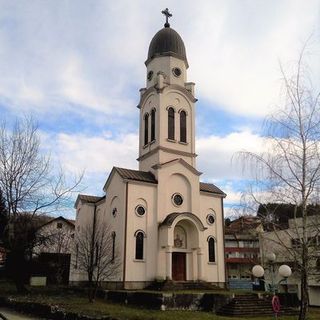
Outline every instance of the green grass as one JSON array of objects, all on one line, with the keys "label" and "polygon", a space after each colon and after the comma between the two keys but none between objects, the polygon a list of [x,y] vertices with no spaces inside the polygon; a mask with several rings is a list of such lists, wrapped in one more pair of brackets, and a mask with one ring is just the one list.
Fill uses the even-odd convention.
[{"label": "green grass", "polygon": [[[43,288],[32,288],[30,293],[28,295],[20,296],[16,295],[13,285],[3,284],[0,283],[0,295],[12,296],[23,301],[34,301],[56,305],[66,310],[93,316],[107,315],[111,315],[122,320],[126,319],[131,320],[153,320],[157,319],[162,320],[170,319],[179,320],[185,320],[189,319],[200,320],[239,320],[237,318],[217,316],[211,312],[189,311],[165,311],[151,310],[119,304],[111,303],[101,299],[97,299],[94,303],[89,303],[87,299],[83,294],[77,293],[71,293],[70,291],[55,287]],[[308,320],[320,320],[320,308],[311,308],[309,315]],[[274,317],[250,317],[251,320],[274,320]],[[286,317],[281,317],[280,320],[296,320],[298,316],[288,316]]]}]

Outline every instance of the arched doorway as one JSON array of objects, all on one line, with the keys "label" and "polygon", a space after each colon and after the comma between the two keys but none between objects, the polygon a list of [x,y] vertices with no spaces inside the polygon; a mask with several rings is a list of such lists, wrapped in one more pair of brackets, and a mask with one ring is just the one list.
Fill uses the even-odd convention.
[{"label": "arched doorway", "polygon": [[198,241],[198,232],[196,227],[194,223],[188,219],[182,219],[174,226],[173,235],[172,260],[172,280],[177,281],[185,281],[191,278],[191,273],[193,254],[192,256],[193,251],[192,249],[199,246]]},{"label": "arched doorway", "polygon": [[176,281],[186,281],[186,252],[182,252],[187,249],[187,234],[183,226],[179,225],[175,225],[174,232],[174,249],[180,251],[174,251],[172,254],[172,279]]}]

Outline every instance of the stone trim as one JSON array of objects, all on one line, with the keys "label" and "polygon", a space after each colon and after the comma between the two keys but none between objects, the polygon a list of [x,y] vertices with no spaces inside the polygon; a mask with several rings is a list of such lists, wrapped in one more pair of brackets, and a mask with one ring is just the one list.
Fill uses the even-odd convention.
[{"label": "stone trim", "polygon": [[164,151],[173,154],[185,156],[189,157],[193,157],[193,158],[197,157],[197,154],[193,153],[185,152],[186,151],[175,150],[170,148],[159,146],[145,154],[138,157],[137,160],[138,161],[144,160],[145,159],[150,156],[159,151]]}]

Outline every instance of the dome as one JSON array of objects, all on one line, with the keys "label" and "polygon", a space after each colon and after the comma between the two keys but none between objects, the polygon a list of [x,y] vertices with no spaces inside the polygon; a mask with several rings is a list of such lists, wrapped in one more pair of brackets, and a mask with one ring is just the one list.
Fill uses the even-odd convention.
[{"label": "dome", "polygon": [[165,27],[157,32],[151,41],[148,52],[148,58],[146,64],[152,59],[158,56],[172,56],[176,57],[185,61],[187,68],[188,64],[186,54],[185,46],[183,41],[179,34],[173,29],[169,27]]}]

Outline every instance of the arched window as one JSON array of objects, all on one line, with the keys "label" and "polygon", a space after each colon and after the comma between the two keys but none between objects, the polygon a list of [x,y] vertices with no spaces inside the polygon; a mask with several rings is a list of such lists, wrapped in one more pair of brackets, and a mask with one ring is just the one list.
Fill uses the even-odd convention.
[{"label": "arched window", "polygon": [[141,231],[137,231],[135,235],[136,239],[136,246],[135,255],[135,259],[139,260],[143,260],[144,250],[144,233]]},{"label": "arched window", "polygon": [[114,232],[113,231],[111,235],[112,237],[112,259],[110,260],[114,261],[115,257],[115,245],[116,233]]},{"label": "arched window", "polygon": [[147,114],[149,113],[145,114],[144,119],[144,145],[148,144],[148,130],[149,114]]},{"label": "arched window", "polygon": [[210,237],[208,240],[208,250],[209,262],[215,262],[215,241],[213,237]]},{"label": "arched window", "polygon": [[175,112],[173,108],[171,106],[168,110],[168,139],[174,140],[175,139],[174,135],[175,129]]},{"label": "arched window", "polygon": [[186,118],[186,113],[185,111],[181,111],[180,114],[180,141],[183,142],[187,142],[187,135]]},{"label": "arched window", "polygon": [[152,109],[151,114],[151,141],[155,140],[155,111],[156,113],[155,109]]}]

